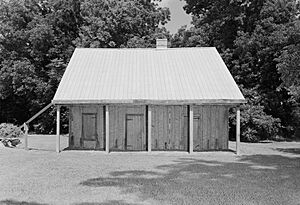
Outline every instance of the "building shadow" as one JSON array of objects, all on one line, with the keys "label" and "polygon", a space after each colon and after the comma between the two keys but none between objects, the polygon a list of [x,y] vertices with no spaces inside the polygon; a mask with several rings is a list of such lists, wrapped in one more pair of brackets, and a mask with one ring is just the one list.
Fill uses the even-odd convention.
[{"label": "building shadow", "polygon": [[0,201],[0,205],[46,205],[48,204],[42,203],[32,202],[20,201],[9,199],[5,200]]},{"label": "building shadow", "polygon": [[300,148],[276,148],[277,151],[278,149],[278,151],[287,153],[296,154],[300,155]]},{"label": "building shadow", "polygon": [[110,200],[105,202],[99,203],[88,202],[76,203],[72,205],[139,205],[141,204],[129,203],[128,203],[123,200]]},{"label": "building shadow", "polygon": [[249,201],[253,204],[297,204],[296,201],[300,199],[300,158],[295,158],[278,155],[254,155],[250,156],[242,156],[235,160],[227,161],[206,160],[194,158],[180,158],[173,161],[173,164],[162,165],[154,168],[159,171],[141,170],[133,170],[117,171],[111,172],[109,177],[101,177],[88,179],[81,182],[80,185],[91,187],[115,187],[120,189],[124,194],[129,193],[134,193],[139,196],[141,201],[149,199],[155,200],[161,203],[174,204],[233,204],[237,202],[244,202]]}]

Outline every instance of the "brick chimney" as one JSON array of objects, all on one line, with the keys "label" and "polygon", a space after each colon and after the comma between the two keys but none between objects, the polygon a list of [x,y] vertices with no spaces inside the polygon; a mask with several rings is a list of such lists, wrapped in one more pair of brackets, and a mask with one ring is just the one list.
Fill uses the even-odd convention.
[{"label": "brick chimney", "polygon": [[168,43],[167,39],[156,39],[156,48],[159,49],[167,49],[167,45]]}]

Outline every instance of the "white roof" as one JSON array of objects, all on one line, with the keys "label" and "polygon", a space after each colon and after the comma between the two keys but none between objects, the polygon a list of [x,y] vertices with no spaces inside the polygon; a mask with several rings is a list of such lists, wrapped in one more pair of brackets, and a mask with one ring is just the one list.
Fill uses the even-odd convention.
[{"label": "white roof", "polygon": [[245,99],[216,49],[212,47],[205,47],[203,48],[179,48],[157,49],[113,49],[77,48],[74,52],[60,83],[52,102],[55,104],[75,104],[98,103],[125,103],[148,104],[186,104],[219,103],[223,104],[230,103],[244,103]]}]

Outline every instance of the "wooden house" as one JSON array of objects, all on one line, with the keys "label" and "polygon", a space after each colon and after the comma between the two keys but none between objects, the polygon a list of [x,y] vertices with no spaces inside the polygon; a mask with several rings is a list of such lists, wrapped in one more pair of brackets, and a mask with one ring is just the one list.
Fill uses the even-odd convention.
[{"label": "wooden house", "polygon": [[69,110],[69,147],[76,149],[90,149],[103,150],[107,152],[114,151],[148,151],[163,150],[170,151],[174,150],[183,151],[224,150],[228,149],[228,108],[237,107],[246,101],[216,49],[212,47],[192,48],[167,48],[165,39],[159,39],[157,43],[157,48],[135,49],[77,48],[74,52],[60,83],[52,102],[57,106],[57,151],[59,151],[59,106],[67,106]]}]

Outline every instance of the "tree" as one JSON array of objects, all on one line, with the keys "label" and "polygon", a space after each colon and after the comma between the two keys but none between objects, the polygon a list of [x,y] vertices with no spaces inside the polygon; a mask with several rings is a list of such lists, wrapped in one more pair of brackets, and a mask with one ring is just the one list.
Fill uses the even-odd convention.
[{"label": "tree", "polygon": [[[170,18],[170,13],[168,9],[159,8],[157,4],[149,0],[124,0],[120,1],[106,0],[67,0],[48,0],[44,1],[38,0],[0,0],[0,122],[9,122],[20,124],[28,119],[51,101],[66,67],[75,47],[133,47],[137,45],[143,47],[149,47],[155,44],[155,36],[160,35],[169,36],[170,34],[164,29],[159,29],[157,25],[166,23]],[[38,130],[46,132],[54,132],[55,113],[50,109],[49,113],[50,117],[44,115],[39,118],[40,123],[35,126]],[[63,112],[63,122],[67,120]]]},{"label": "tree", "polygon": [[[40,1],[30,0],[26,1],[14,0],[9,1],[1,1],[0,14],[0,57],[0,89],[1,121],[12,122],[18,124],[22,123],[44,106],[50,102],[57,87],[58,83],[72,52],[74,49],[72,42],[78,34],[79,21],[75,21],[78,17],[78,10],[75,9],[79,1]],[[47,131],[52,131],[51,126],[46,124]]]},{"label": "tree", "polygon": [[[259,96],[257,101],[246,106],[246,114],[250,110],[256,110],[261,114],[269,117],[263,118],[267,121],[272,122],[273,117],[274,127],[278,118],[281,122],[281,126],[277,133],[272,135],[280,134],[286,136],[291,136],[297,126],[295,122],[299,122],[300,117],[295,110],[299,110],[296,101],[291,97],[297,93],[298,73],[296,68],[297,64],[298,44],[296,44],[299,34],[299,30],[296,25],[299,20],[299,2],[295,0],[233,0],[209,1],[201,0],[197,1],[193,0],[186,0],[186,4],[185,8],[186,12],[193,15],[193,27],[188,30],[180,30],[175,36],[173,41],[178,41],[177,36],[187,36],[180,43],[191,46],[215,46],[221,54],[226,64],[233,75],[237,83],[247,92],[250,90],[254,92]],[[263,124],[257,124],[253,127],[257,132]]]},{"label": "tree", "polygon": [[294,98],[295,100],[299,100],[300,96],[300,21],[295,20],[297,21],[293,22],[289,30],[289,33],[287,41],[289,42],[289,45],[285,47],[284,48],[281,53],[277,60],[278,64],[277,65],[278,70],[281,75],[281,78],[282,82],[281,87],[287,89]]},{"label": "tree", "polygon": [[76,41],[77,45],[81,47],[97,47],[106,48],[113,47],[111,48],[120,47],[132,47],[132,42],[138,42],[141,47],[147,47],[154,43],[153,40],[153,35],[158,31],[158,24],[165,24],[170,18],[170,11],[166,8],[158,8],[154,2],[148,0],[130,1],[112,1],[92,0],[90,1],[83,1],[81,8],[81,13],[84,20],[83,26],[80,29],[80,34]]}]

